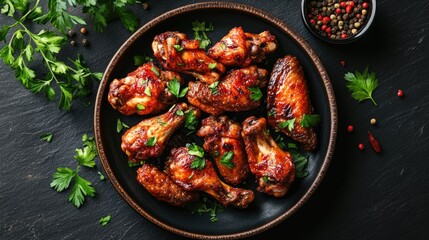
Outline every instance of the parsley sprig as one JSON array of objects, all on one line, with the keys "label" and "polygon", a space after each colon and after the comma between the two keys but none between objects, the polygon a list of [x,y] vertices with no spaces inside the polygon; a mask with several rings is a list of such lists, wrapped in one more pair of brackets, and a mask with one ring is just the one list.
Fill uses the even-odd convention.
[{"label": "parsley sprig", "polygon": [[[37,0],[30,9],[30,1],[0,1],[4,4],[0,11],[2,13],[14,19],[14,23],[0,27],[0,41],[4,41],[5,45],[0,50],[0,56],[3,60],[15,73],[16,78],[20,81],[25,88],[34,93],[38,93],[43,92],[49,100],[55,100],[58,90],[60,94],[58,105],[60,109],[70,110],[73,99],[83,99],[91,93],[90,87],[93,79],[101,79],[102,73],[93,73],[87,68],[81,55],[78,55],[77,60],[70,60],[68,65],[64,62],[57,59],[56,55],[60,52],[61,48],[66,43],[66,36],[50,30],[42,30],[38,32],[34,32],[27,26],[28,22],[34,22],[44,24],[48,21],[61,32],[72,27],[77,24],[84,24],[85,22],[78,17],[68,14],[65,10],[64,2],[59,0],[55,1],[48,1],[49,12],[45,14],[42,13],[42,9],[39,5],[39,0]],[[41,62],[47,71],[43,74],[37,74],[31,67],[32,62]],[[11,33],[8,42],[7,37],[9,32]]]},{"label": "parsley sprig", "polygon": [[208,34],[206,33],[214,30],[214,26],[210,22],[206,27],[206,23],[204,22],[195,21],[193,22],[192,23],[192,29],[194,32],[194,39],[199,40],[200,42],[199,48],[202,49],[206,49],[209,44],[210,46],[211,42],[211,41],[207,35]]},{"label": "parsley sprig", "polygon": [[95,167],[96,164],[94,160],[97,155],[96,145],[93,137],[89,137],[85,133],[82,138],[83,144],[83,149],[76,149],[76,155],[74,155],[75,160],[78,162],[78,166],[73,170],[67,167],[63,168],[57,168],[57,171],[53,174],[53,179],[50,185],[53,188],[58,192],[61,192],[69,188],[72,180],[74,180],[74,184],[72,189],[68,197],[68,199],[72,204],[78,208],[83,205],[85,200],[85,196],[94,197],[96,192],[91,183],[79,175],[79,172],[82,166],[91,168]]},{"label": "parsley sprig", "polygon": [[354,74],[349,72],[344,75],[346,81],[346,86],[350,92],[353,99],[359,102],[369,99],[372,101],[375,106],[378,106],[374,99],[372,95],[373,92],[377,87],[379,83],[374,72],[370,73],[369,72],[367,67],[363,73],[357,72],[356,70]]},{"label": "parsley sprig", "polygon": [[205,153],[203,148],[199,146],[195,143],[191,143],[186,145],[188,149],[188,153],[191,155],[196,156],[196,157],[191,164],[191,168],[194,169],[200,170],[204,168],[206,164],[206,159],[205,161],[204,155]]}]

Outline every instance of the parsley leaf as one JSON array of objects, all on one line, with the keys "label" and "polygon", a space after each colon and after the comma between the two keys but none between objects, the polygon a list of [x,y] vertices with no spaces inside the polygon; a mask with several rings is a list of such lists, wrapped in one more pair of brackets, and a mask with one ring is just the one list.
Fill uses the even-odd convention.
[{"label": "parsley leaf", "polygon": [[193,28],[192,29],[194,32],[194,39],[199,40],[200,42],[199,48],[202,49],[206,49],[208,45],[212,44],[211,43],[211,41],[208,37],[206,33],[214,30],[214,27],[211,22],[206,28],[206,26],[205,22],[194,21],[192,24]]},{"label": "parsley leaf", "polygon": [[152,136],[154,137],[150,137],[147,141],[145,145],[147,146],[151,146],[150,147],[155,145],[157,141],[156,137]]},{"label": "parsley leaf", "polygon": [[184,48],[180,45],[174,45],[173,47],[179,52],[183,50]]},{"label": "parsley leaf", "polygon": [[195,169],[200,170],[205,167],[206,163],[206,161],[204,157],[204,149],[194,143],[190,144],[187,144],[188,152],[191,155],[196,156],[196,157],[191,164],[191,169]]},{"label": "parsley leaf", "polygon": [[69,201],[71,202],[78,208],[82,205],[83,205],[85,196],[95,197],[95,189],[91,186],[91,182],[90,182],[83,178],[79,176],[76,171],[74,182],[75,180],[75,183],[71,192],[68,198]]},{"label": "parsley leaf", "polygon": [[346,86],[351,94],[352,98],[359,102],[369,99],[372,101],[375,106],[378,106],[372,96],[373,91],[378,87],[378,81],[376,77],[375,73],[369,73],[367,67],[363,73],[356,71],[354,74],[349,72],[344,75],[346,81]]},{"label": "parsley leaf", "polygon": [[220,94],[218,91],[218,89],[219,81],[217,81],[213,83],[208,86],[208,88],[212,91],[210,92],[214,95],[216,95]]},{"label": "parsley leaf", "polygon": [[259,87],[255,86],[253,87],[248,87],[248,88],[251,92],[250,99],[254,101],[259,101],[262,97],[263,95]]},{"label": "parsley leaf", "polygon": [[297,151],[293,149],[289,149],[289,151],[293,157],[293,161],[295,166],[295,176],[298,178],[302,178],[308,176],[309,173],[307,169],[306,171],[306,168],[308,164],[308,157],[305,156]]},{"label": "parsley leaf", "polygon": [[292,131],[294,129],[294,125],[296,118],[293,118],[282,122],[277,126],[280,128],[286,128],[287,126],[288,131]]},{"label": "parsley leaf", "polygon": [[68,199],[72,204],[78,208],[83,204],[86,196],[95,197],[95,190],[92,186],[90,182],[85,179],[78,174],[81,166],[94,167],[95,165],[94,159],[97,154],[96,145],[93,137],[89,137],[86,133],[82,137],[84,149],[76,149],[77,154],[74,157],[78,163],[77,169],[73,170],[69,168],[57,168],[57,171],[53,174],[53,178],[51,184],[50,182],[50,187],[54,188],[57,192],[61,192],[69,188],[71,182],[74,178],[74,184],[72,189],[69,195]]},{"label": "parsley leaf", "polygon": [[198,124],[197,117],[197,116],[194,110],[189,110],[191,111],[185,112],[185,121],[184,126],[188,129],[192,131],[195,131]]},{"label": "parsley leaf", "polygon": [[231,161],[233,160],[234,152],[230,151],[222,155],[220,162],[220,163],[224,165],[230,169],[231,169],[236,165]]},{"label": "parsley leaf", "polygon": [[54,188],[56,191],[61,192],[69,187],[71,181],[75,175],[76,173],[76,171],[72,170],[69,168],[57,168],[57,172],[55,173],[54,173],[52,182],[50,183],[50,187]]},{"label": "parsley leaf", "polygon": [[123,122],[118,118],[117,121],[116,127],[117,133],[119,133],[123,130],[121,129],[128,128],[129,128],[129,126]]},{"label": "parsley leaf", "polygon": [[180,88],[181,88],[180,83],[176,77],[173,80],[168,83],[168,89],[176,98],[180,98],[185,96],[188,90],[188,87],[184,88],[181,91]]},{"label": "parsley leaf", "polygon": [[99,218],[101,219],[99,221],[100,225],[104,226],[108,224],[111,219],[111,215],[107,215],[106,217]]},{"label": "parsley leaf", "polygon": [[53,134],[51,133],[44,133],[46,134],[42,134],[40,137],[41,140],[44,141],[48,142],[49,143],[51,142],[53,138]]},{"label": "parsley leaf", "polygon": [[315,114],[313,115],[308,115],[304,114],[303,117],[300,122],[300,125],[305,128],[315,127],[321,122],[321,118],[320,115]]},{"label": "parsley leaf", "polygon": [[97,173],[99,176],[100,181],[104,181],[106,179],[104,175],[99,171]]}]

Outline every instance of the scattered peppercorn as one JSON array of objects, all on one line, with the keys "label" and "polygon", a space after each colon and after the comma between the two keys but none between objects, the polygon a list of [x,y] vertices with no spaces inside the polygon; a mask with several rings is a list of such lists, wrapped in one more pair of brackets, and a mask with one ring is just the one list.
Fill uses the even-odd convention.
[{"label": "scattered peppercorn", "polygon": [[70,29],[67,33],[67,35],[71,38],[72,38],[76,35],[74,31],[75,30]]},{"label": "scattered peppercorn", "polygon": [[360,143],[359,145],[358,143],[358,149],[360,150],[364,150],[365,147],[364,144]]},{"label": "scattered peppercorn", "polygon": [[357,34],[364,26],[368,18],[367,14],[371,6],[367,0],[311,0],[307,6],[308,13],[307,16],[310,24],[315,30],[319,34],[323,37],[329,38],[333,40],[347,39]]},{"label": "scattered peppercorn", "polygon": [[73,46],[76,46],[76,42],[73,40],[71,42],[70,40],[70,44]]},{"label": "scattered peppercorn", "polygon": [[373,117],[370,121],[371,126],[372,125],[375,125],[377,122],[378,121],[374,118]]},{"label": "scattered peppercorn", "polygon": [[340,63],[344,68],[346,65],[346,61],[342,60],[341,59]]},{"label": "scattered peppercorn", "polygon": [[353,132],[354,128],[353,125],[348,125],[347,130],[349,132]]},{"label": "scattered peppercorn", "polygon": [[398,98],[399,97],[403,97],[404,94],[402,90],[400,88],[397,93]]},{"label": "scattered peppercorn", "polygon": [[86,28],[84,27],[83,26],[80,30],[81,34],[86,35],[88,32]]},{"label": "scattered peppercorn", "polygon": [[83,39],[81,43],[82,43],[82,45],[86,47],[87,46],[89,45],[89,41],[87,39]]},{"label": "scattered peppercorn", "polygon": [[148,2],[144,2],[143,4],[142,2],[142,6],[144,10],[150,9],[148,8],[150,7]]}]

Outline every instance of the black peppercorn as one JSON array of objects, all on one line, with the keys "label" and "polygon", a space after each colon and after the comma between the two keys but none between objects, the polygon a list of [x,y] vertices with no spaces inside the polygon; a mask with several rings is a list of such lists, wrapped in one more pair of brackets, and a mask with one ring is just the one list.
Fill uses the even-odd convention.
[{"label": "black peppercorn", "polygon": [[86,47],[87,46],[89,46],[89,41],[87,39],[83,39],[81,43],[82,43],[82,45]]},{"label": "black peppercorn", "polygon": [[75,32],[71,29],[67,32],[67,35],[71,38],[75,36]]},{"label": "black peppercorn", "polygon": [[83,26],[80,30],[81,34],[86,35],[87,33],[87,29],[84,27]]}]

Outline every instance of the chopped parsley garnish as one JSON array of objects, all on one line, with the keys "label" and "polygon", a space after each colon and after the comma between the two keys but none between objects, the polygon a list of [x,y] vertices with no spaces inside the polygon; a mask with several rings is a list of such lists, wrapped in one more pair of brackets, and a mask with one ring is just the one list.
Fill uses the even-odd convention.
[{"label": "chopped parsley garnish", "polygon": [[281,122],[278,126],[279,128],[283,128],[283,129],[287,127],[288,130],[291,131],[294,129],[294,124],[296,119],[294,118]]},{"label": "chopped parsley garnish", "polygon": [[97,155],[97,151],[95,141],[93,137],[89,137],[85,133],[82,138],[83,144],[83,149],[76,149],[76,154],[74,157],[78,164],[75,170],[68,168],[57,168],[57,171],[53,174],[53,178],[51,184],[50,182],[50,187],[54,188],[57,192],[61,192],[69,188],[71,181],[74,180],[74,184],[70,194],[69,193],[68,199],[72,204],[78,208],[83,204],[86,196],[95,197],[95,190],[92,186],[90,182],[85,179],[78,174],[82,166],[92,168],[96,165],[94,159]]},{"label": "chopped parsley garnish", "polygon": [[99,171],[97,173],[99,176],[100,181],[104,181],[105,180],[105,176]]},{"label": "chopped parsley garnish", "polygon": [[268,112],[268,116],[270,117],[271,116],[275,116],[276,114],[276,110],[272,110]]},{"label": "chopped parsley garnish", "polygon": [[321,118],[320,115],[308,115],[304,114],[303,117],[300,122],[300,125],[305,128],[314,127],[319,126],[317,125],[321,122]]},{"label": "chopped parsley garnish", "polygon": [[217,215],[218,213],[223,211],[223,206],[218,203],[218,202],[210,200],[210,199],[205,196],[203,196],[202,200],[189,203],[186,208],[191,211],[192,214],[198,213],[196,214],[201,215],[205,213],[208,213],[210,217],[210,221],[214,223],[218,221]]},{"label": "chopped parsley garnish", "polygon": [[173,80],[168,83],[168,89],[176,98],[180,98],[185,96],[188,90],[188,87],[182,89],[182,90],[180,89],[181,87],[180,83],[176,77]]},{"label": "chopped parsley garnish", "polygon": [[174,45],[173,47],[179,52],[183,50],[183,47],[180,45]]},{"label": "chopped parsley garnish", "polygon": [[101,219],[99,221],[100,225],[104,226],[108,224],[111,219],[111,215],[107,215],[106,217],[99,218]]},{"label": "chopped parsley garnish", "polygon": [[155,136],[153,136],[149,138],[145,145],[150,147],[155,145],[157,142],[157,140]]},{"label": "chopped parsley garnish", "polygon": [[230,151],[222,155],[220,162],[220,163],[224,165],[230,169],[232,169],[235,165],[232,160],[233,160],[234,152]]},{"label": "chopped parsley garnish", "polygon": [[248,88],[251,92],[250,99],[254,101],[259,101],[262,97],[263,95],[259,87],[255,86],[256,87],[248,87]]},{"label": "chopped parsley garnish", "polygon": [[194,21],[192,24],[193,28],[192,29],[194,32],[194,39],[199,40],[200,42],[199,48],[202,49],[206,49],[208,45],[212,44],[211,43],[211,41],[208,37],[206,32],[212,31],[214,30],[214,26],[210,23],[206,28],[206,26],[205,22]]},{"label": "chopped parsley garnish", "polygon": [[116,127],[117,133],[119,133],[125,128],[129,128],[129,126],[123,122],[118,118],[117,121]]},{"label": "chopped parsley garnish", "polygon": [[145,94],[149,96],[152,96],[151,91],[149,87],[146,87],[144,91]]},{"label": "chopped parsley garnish", "polygon": [[128,161],[128,166],[131,167],[141,166],[146,162],[142,161],[137,163],[134,163],[129,160]]},{"label": "chopped parsley garnish", "polygon": [[349,72],[344,75],[346,81],[346,86],[350,92],[353,99],[359,102],[370,99],[376,107],[377,105],[372,95],[373,91],[378,87],[378,81],[376,77],[375,73],[369,73],[367,67],[363,73],[357,72],[356,70],[354,74]]},{"label": "chopped parsley garnish", "polygon": [[179,109],[176,111],[176,115],[179,116],[183,116],[184,114],[183,110]]},{"label": "chopped parsley garnish", "polygon": [[41,140],[49,143],[52,141],[53,137],[53,133],[45,133],[44,135],[43,133],[40,137]]},{"label": "chopped parsley garnish", "polygon": [[288,150],[291,154],[293,156],[293,160],[295,167],[295,177],[299,178],[303,178],[307,176],[308,176],[309,172],[306,168],[308,164],[308,157],[298,152],[297,150],[293,149],[288,149]]},{"label": "chopped parsley garnish", "polygon": [[209,69],[213,69],[216,68],[217,64],[218,63],[211,63],[208,65]]},{"label": "chopped parsley garnish", "polygon": [[158,70],[155,66],[152,66],[151,70],[155,75],[159,77],[160,75],[159,71]]},{"label": "chopped parsley garnish", "polygon": [[221,43],[221,48],[224,50],[226,50],[226,46],[225,43]]},{"label": "chopped parsley garnish", "polygon": [[218,91],[218,89],[219,81],[217,81],[213,83],[208,86],[208,88],[212,91],[210,92],[214,95],[220,94]]},{"label": "chopped parsley garnish", "polygon": [[198,124],[197,117],[194,110],[191,110],[185,113],[185,122],[184,126],[188,129],[192,131],[195,131]]},{"label": "chopped parsley garnish", "polygon": [[136,105],[136,109],[139,111],[145,110],[146,108],[143,104],[139,103]]},{"label": "chopped parsley garnish", "polygon": [[158,124],[159,124],[164,127],[168,125],[166,122],[162,121],[160,117],[157,117],[157,120]]},{"label": "chopped parsley garnish", "polygon": [[187,144],[188,152],[191,155],[196,156],[196,157],[191,164],[191,169],[195,169],[200,170],[205,167],[206,164],[204,156],[204,149],[196,144],[194,143],[190,144]]}]

